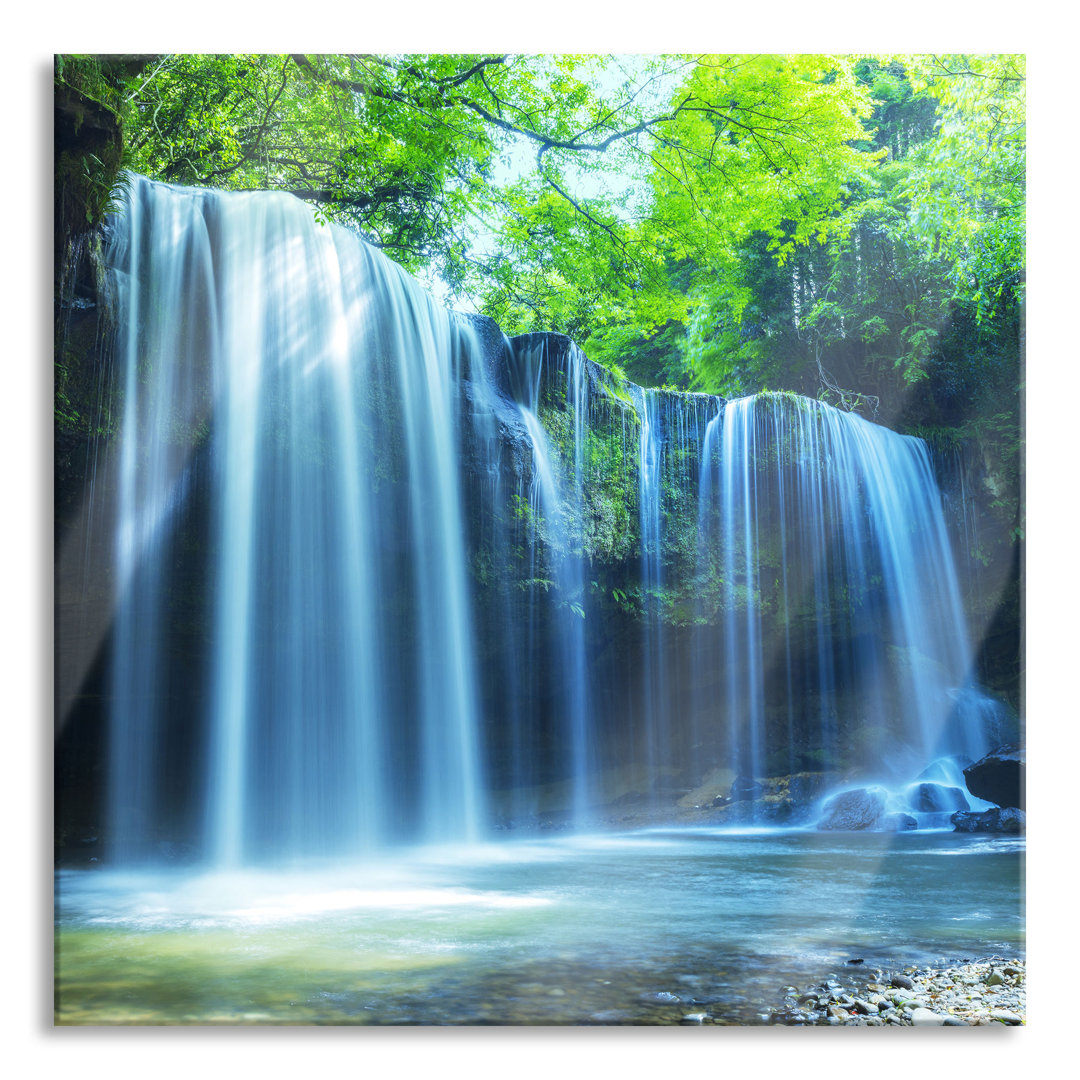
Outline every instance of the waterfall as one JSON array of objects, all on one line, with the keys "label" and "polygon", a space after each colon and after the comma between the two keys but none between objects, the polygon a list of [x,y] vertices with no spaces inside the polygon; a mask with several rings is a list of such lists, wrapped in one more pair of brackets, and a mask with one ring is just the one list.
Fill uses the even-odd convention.
[{"label": "waterfall", "polygon": [[[588,605],[583,549],[584,495],[584,458],[588,427],[588,410],[585,355],[575,345],[557,359],[544,338],[538,344],[522,349],[516,358],[525,380],[525,396],[519,407],[533,453],[534,468],[529,497],[530,517],[540,522],[556,576],[558,667],[555,676],[562,688],[560,737],[571,780],[570,810],[577,820],[586,815],[595,797],[589,786],[595,765],[592,741],[585,631]],[[554,366],[565,387],[565,398],[570,414],[570,438],[561,460],[553,452],[538,416],[542,380],[553,373],[544,370]],[[535,530],[531,535],[530,562],[536,573]],[[533,607],[541,601],[534,591],[531,600]]]},{"label": "waterfall", "polygon": [[641,537],[641,561],[644,625],[643,630],[642,703],[647,726],[646,752],[648,767],[654,771],[661,767],[670,741],[668,721],[661,598],[663,583],[662,524],[662,482],[661,461],[663,438],[659,422],[659,398],[655,392],[643,391],[637,397],[640,401],[639,413],[641,424],[639,502]]},{"label": "waterfall", "polygon": [[108,714],[105,823],[109,859],[124,865],[154,859],[178,837],[216,867],[364,854],[390,845],[483,839],[492,826],[585,825],[624,799],[664,812],[708,770],[723,766],[742,782],[858,766],[906,782],[939,757],[981,754],[1003,718],[970,679],[973,655],[926,445],[804,397],[769,394],[728,402],[714,396],[641,389],[592,363],[568,339],[539,333],[507,341],[491,323],[448,314],[402,270],[350,231],[323,223],[290,195],[192,190],[131,178],[106,254],[116,304],[115,383],[123,421],[114,446],[112,628],[106,645]]},{"label": "waterfall", "polygon": [[639,498],[642,612],[641,690],[640,695],[645,760],[649,772],[659,777],[665,769],[677,772],[671,679],[677,667],[669,657],[669,645],[665,631],[665,543],[669,540],[665,528],[666,517],[680,515],[695,498],[700,454],[708,424],[722,408],[720,399],[710,395],[673,393],[635,387],[633,398],[639,421]]},{"label": "waterfall", "polygon": [[[180,744],[199,745],[183,755],[202,775],[186,780],[205,816],[191,828],[202,850],[222,866],[270,856],[364,850],[401,836],[432,840],[477,836],[484,820],[472,631],[458,472],[461,368],[479,351],[467,328],[459,325],[403,272],[347,230],[321,225],[298,199],[270,194],[226,195],[154,184],[135,178],[109,254],[119,287],[124,395],[117,571],[109,832],[117,859],[149,853],[165,818],[170,816],[171,754]],[[190,587],[210,638],[200,651],[176,623],[176,592]],[[203,586],[174,572],[180,548],[196,544],[195,527],[205,530]],[[408,797],[390,801],[385,792],[403,783]],[[161,613],[172,593],[170,621]]]},{"label": "waterfall", "polygon": [[702,590],[701,621],[708,625],[698,662],[721,669],[726,693],[709,708],[717,723],[727,722],[727,751],[734,770],[748,779],[817,768],[855,757],[888,777],[905,777],[941,754],[981,755],[987,748],[988,732],[973,709],[957,709],[955,691],[967,683],[972,660],[942,509],[925,444],[815,401],[784,394],[765,394],[729,402],[707,431],[701,484],[699,574]]}]

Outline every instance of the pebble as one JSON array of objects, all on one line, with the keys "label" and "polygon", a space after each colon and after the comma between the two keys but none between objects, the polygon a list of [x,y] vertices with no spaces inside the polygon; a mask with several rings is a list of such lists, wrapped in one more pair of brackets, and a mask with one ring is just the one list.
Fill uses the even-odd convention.
[{"label": "pebble", "polygon": [[889,974],[878,971],[874,980],[867,982],[865,992],[843,987],[831,978],[798,998],[805,1009],[795,1021],[813,1024],[873,1026],[894,1025],[921,1026],[969,1026],[993,1024],[1016,1026],[1026,1024],[1026,1004],[1025,963],[1022,959],[990,958],[945,968],[920,970],[909,967],[902,973]]},{"label": "pebble", "polygon": [[911,1023],[913,1026],[936,1025],[940,1026],[944,1024],[947,1015],[937,1013],[927,1008],[921,1007],[913,1010],[911,1017]]}]

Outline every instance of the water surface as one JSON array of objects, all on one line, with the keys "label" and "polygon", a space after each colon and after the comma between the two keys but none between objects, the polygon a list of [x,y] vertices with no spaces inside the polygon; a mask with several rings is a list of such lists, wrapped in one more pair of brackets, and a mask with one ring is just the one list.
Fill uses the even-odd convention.
[{"label": "water surface", "polygon": [[799,831],[740,834],[682,830],[421,849],[381,862],[238,872],[65,870],[57,875],[56,1019],[63,1024],[676,1024],[688,1013],[704,1013],[710,1023],[774,1022],[788,989],[828,976],[853,979],[870,971],[998,954],[1023,955],[1023,841],[943,833],[826,835]]}]

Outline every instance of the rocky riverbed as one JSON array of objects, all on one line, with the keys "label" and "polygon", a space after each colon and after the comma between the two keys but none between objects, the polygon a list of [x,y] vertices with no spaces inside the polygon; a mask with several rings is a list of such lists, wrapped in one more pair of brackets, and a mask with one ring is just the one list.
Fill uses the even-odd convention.
[{"label": "rocky riverbed", "polygon": [[930,1026],[1022,1025],[1026,1023],[1026,972],[1023,960],[993,957],[982,960],[939,969],[909,968],[893,973],[878,970],[863,986],[846,985],[833,976],[803,991],[790,987],[783,1009],[774,1015],[772,1022],[791,1025]]}]

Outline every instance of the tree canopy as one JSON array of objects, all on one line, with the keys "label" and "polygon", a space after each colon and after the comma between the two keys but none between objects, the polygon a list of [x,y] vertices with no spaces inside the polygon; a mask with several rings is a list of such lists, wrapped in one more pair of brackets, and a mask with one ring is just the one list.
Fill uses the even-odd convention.
[{"label": "tree canopy", "polygon": [[58,56],[56,82],[108,107],[123,128],[124,166],[153,178],[177,183],[290,191],[312,202],[324,218],[345,222],[447,295],[495,317],[507,332],[556,329],[573,335],[599,362],[622,366],[638,380],[737,394],[772,386],[823,395],[837,404],[904,417],[916,385],[926,383],[908,425],[948,422],[949,404],[977,392],[1015,393],[1024,282],[1025,64],[1019,56],[719,56],[289,55]]}]

